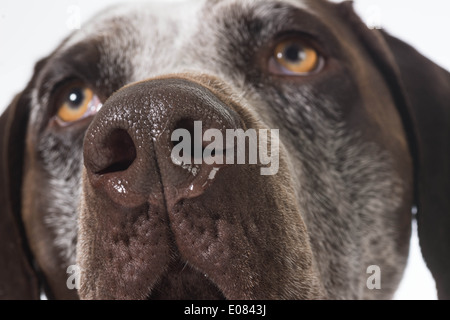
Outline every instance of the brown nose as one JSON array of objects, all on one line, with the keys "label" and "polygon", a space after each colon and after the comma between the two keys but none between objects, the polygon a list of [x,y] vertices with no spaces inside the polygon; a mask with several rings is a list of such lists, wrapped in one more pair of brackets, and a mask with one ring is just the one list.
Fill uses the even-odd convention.
[{"label": "brown nose", "polygon": [[[203,150],[205,143],[202,138],[205,131],[209,129],[218,129],[225,134],[225,129],[237,129],[242,127],[239,115],[208,89],[197,83],[185,79],[171,78],[170,79],[150,80],[131,85],[120,90],[109,98],[91,124],[87,132],[84,145],[84,161],[88,178],[93,188],[106,196],[113,202],[127,208],[134,208],[153,201],[160,202],[156,197],[164,196],[167,205],[171,206],[181,199],[199,196],[212,182],[216,173],[221,167],[220,163],[205,162]],[[191,148],[176,148],[184,139],[180,133],[189,135]],[[174,148],[181,151],[174,153]]]}]

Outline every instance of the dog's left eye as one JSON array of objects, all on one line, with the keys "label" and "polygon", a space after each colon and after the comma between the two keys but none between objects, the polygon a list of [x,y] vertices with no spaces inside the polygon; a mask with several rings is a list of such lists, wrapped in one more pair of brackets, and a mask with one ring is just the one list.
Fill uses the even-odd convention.
[{"label": "dog's left eye", "polygon": [[57,99],[57,119],[59,124],[64,126],[78,121],[94,114],[98,112],[102,105],[100,99],[94,93],[92,89],[81,83],[77,82],[73,82],[66,85],[61,89]]},{"label": "dog's left eye", "polygon": [[272,73],[283,75],[302,76],[310,74],[319,71],[322,65],[322,58],[316,49],[306,41],[296,38],[280,41],[273,50],[272,57],[269,63],[269,68]]}]

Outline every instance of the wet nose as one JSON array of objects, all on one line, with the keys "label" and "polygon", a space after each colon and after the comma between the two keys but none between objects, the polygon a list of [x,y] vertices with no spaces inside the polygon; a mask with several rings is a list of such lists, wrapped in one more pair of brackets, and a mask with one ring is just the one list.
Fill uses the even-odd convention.
[{"label": "wet nose", "polygon": [[84,145],[84,162],[88,178],[92,188],[104,195],[112,202],[131,208],[153,201],[160,202],[157,198],[163,196],[168,205],[173,205],[181,199],[195,197],[201,194],[213,181],[215,176],[225,161],[208,161],[203,156],[207,154],[217,156],[205,151],[204,133],[211,128],[224,133],[226,129],[237,129],[242,128],[241,120],[238,114],[212,91],[196,82],[179,78],[171,78],[140,82],[123,88],[109,98],[91,124],[86,134]]}]

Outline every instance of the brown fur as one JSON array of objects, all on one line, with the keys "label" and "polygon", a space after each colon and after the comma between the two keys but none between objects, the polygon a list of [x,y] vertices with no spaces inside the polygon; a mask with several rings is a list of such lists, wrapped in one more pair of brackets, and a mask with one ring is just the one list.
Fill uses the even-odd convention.
[{"label": "brown fur", "polygon": [[[189,30],[177,16],[158,16],[144,10],[110,11],[89,24],[86,29],[70,36],[47,58],[37,64],[33,78],[0,118],[0,243],[0,299],[39,299],[39,285],[49,298],[66,299],[197,299],[352,299],[392,297],[401,278],[407,257],[413,204],[418,207],[419,234],[424,257],[437,282],[439,298],[450,298],[448,236],[450,204],[449,199],[450,75],[400,41],[380,31],[367,29],[348,3],[334,4],[324,1],[263,1],[251,4],[246,1],[209,2],[191,17]],[[213,180],[207,179],[212,167],[202,164],[196,177],[170,161],[170,134],[182,119],[202,120],[207,128],[280,129],[280,169],[275,176],[260,176],[261,165],[222,165]],[[306,77],[272,75],[266,64],[272,48],[288,27],[312,38],[326,59],[324,70]],[[99,113],[64,129],[52,121],[55,112],[54,95],[60,83],[75,77],[92,86],[104,103]],[[382,290],[369,290],[366,286],[368,265],[380,265],[382,272]],[[82,269],[80,292],[67,289],[67,266],[77,263]],[[162,29],[146,28],[147,23]]]}]

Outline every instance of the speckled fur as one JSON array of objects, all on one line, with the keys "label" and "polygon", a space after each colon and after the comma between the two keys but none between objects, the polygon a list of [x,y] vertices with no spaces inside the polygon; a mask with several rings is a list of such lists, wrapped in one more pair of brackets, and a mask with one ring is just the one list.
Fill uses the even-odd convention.
[{"label": "speckled fur", "polygon": [[[274,78],[261,78],[256,66],[249,69],[239,68],[250,62],[243,60],[252,46],[256,52],[276,32],[285,28],[277,17],[272,23],[258,25],[257,37],[245,23],[249,21],[270,21],[274,11],[286,16],[293,7],[300,8],[314,15],[331,10],[328,5],[323,8],[315,1],[243,1],[225,0],[206,3],[186,4],[178,10],[170,9],[170,15],[159,9],[152,10],[152,5],[136,8],[132,6],[114,8],[97,17],[63,43],[54,55],[63,55],[65,50],[80,43],[96,39],[101,58],[96,67],[100,72],[96,85],[106,88],[111,94],[123,85],[167,74],[209,74],[226,83],[235,102],[263,127],[280,129],[282,142],[285,147],[283,173],[289,174],[295,189],[296,205],[306,226],[313,254],[312,258],[327,298],[337,299],[389,298],[393,295],[406,263],[407,247],[397,234],[400,211],[407,208],[411,198],[409,184],[397,171],[399,159],[383,146],[380,140],[367,138],[364,128],[349,126],[340,101],[335,100],[334,96],[308,83],[294,85],[281,82],[273,86]],[[43,224],[52,232],[62,269],[75,262],[75,246],[78,222],[78,211],[81,198],[82,140],[79,136],[76,141],[65,141],[50,134],[44,134],[32,128],[43,121],[43,114],[48,102],[48,92],[40,97],[36,88],[32,95],[28,156],[36,159],[35,165],[40,167],[46,180],[44,192],[51,195],[40,209],[45,211]],[[393,103],[388,94],[378,102],[368,102],[369,95],[362,88],[351,84],[342,84],[343,89],[361,89],[352,102],[351,108],[363,107],[374,110],[381,104],[391,105],[391,115],[395,115]],[[380,266],[382,271],[382,290],[368,290],[366,286],[366,267],[374,264]],[[349,66],[345,70],[357,82],[382,81],[374,68],[371,74],[364,74],[353,66]],[[78,260],[83,260],[88,248],[79,245]],[[351,34],[341,22],[335,31]],[[355,61],[367,63],[367,58],[362,54]],[[400,138],[396,148],[405,148],[405,142]],[[348,55],[358,55],[358,48],[351,48]],[[383,130],[403,130],[392,127],[385,129],[377,128]],[[382,93],[388,90],[380,84]],[[29,174],[29,181],[36,178]],[[37,82],[37,88],[44,84]]]}]

